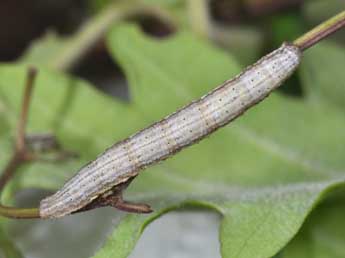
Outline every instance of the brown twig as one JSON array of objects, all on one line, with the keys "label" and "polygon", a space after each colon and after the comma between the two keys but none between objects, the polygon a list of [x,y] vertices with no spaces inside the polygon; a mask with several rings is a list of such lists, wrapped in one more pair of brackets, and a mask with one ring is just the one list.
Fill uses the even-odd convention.
[{"label": "brown twig", "polygon": [[[56,157],[58,160],[75,157],[74,153],[62,150],[55,137],[48,135],[29,137],[26,136],[26,128],[28,119],[29,109],[37,71],[35,68],[31,67],[28,69],[21,110],[17,127],[17,132],[15,142],[14,150],[11,158],[0,177],[0,194],[5,186],[12,177],[17,169],[24,164],[30,162],[38,160],[43,160],[29,147],[33,147],[35,140],[36,139],[44,143],[41,147],[43,151],[54,149],[54,150],[59,151]],[[24,219],[33,218],[40,218],[39,209],[37,208],[18,208],[5,206],[0,203],[0,215],[10,218]]]},{"label": "brown twig", "polygon": [[[11,158],[0,177],[0,194],[5,186],[12,177],[17,169],[24,164],[36,160],[41,160],[41,158],[35,155],[30,148],[30,142],[34,142],[34,138],[30,137],[26,137],[26,129],[28,118],[29,109],[37,71],[35,68],[30,67],[28,70],[27,75],[22,103],[22,105],[18,123],[14,149],[13,154]],[[40,218],[39,212],[39,208],[18,208],[5,206],[0,203],[0,215],[10,218],[24,219],[33,218]],[[61,149],[55,137],[52,137],[48,135],[45,135],[38,140],[43,140],[43,142],[48,143],[48,147],[44,146],[49,149],[55,149],[59,151],[58,160],[74,157],[74,153],[65,151]]]},{"label": "brown twig", "polygon": [[302,36],[293,42],[297,46],[303,51],[307,49],[338,30],[344,27],[345,27],[345,10],[337,15],[326,21],[321,24]]},{"label": "brown twig", "polygon": [[31,67],[28,70],[25,88],[22,104],[23,102],[22,107],[18,124],[16,142],[16,152],[23,152],[25,148],[25,131],[27,123],[28,113],[31,97],[35,79],[37,74],[37,70],[35,68]]},{"label": "brown twig", "polygon": [[[32,155],[27,149],[25,141],[25,129],[27,124],[28,112],[30,104],[31,97],[37,72],[35,68],[29,68],[27,76],[25,88],[20,116],[18,123],[17,133],[16,138],[14,151],[12,157],[1,175],[0,180],[0,194],[7,183],[12,177],[17,169],[26,162],[30,161],[32,159]],[[28,209],[24,209],[9,207],[0,204],[0,215],[11,218],[39,218],[39,213],[37,208]]]},{"label": "brown twig", "polygon": [[[24,93],[22,101],[22,105],[17,128],[14,150],[11,158],[0,177],[0,194],[17,169],[24,164],[36,160],[42,160],[34,154],[30,148],[30,142],[35,142],[35,137],[26,137],[26,128],[28,119],[29,109],[37,71],[35,68],[29,68],[25,85]],[[40,218],[39,208],[18,208],[6,206],[0,203],[0,215],[8,218],[23,219],[27,219]],[[59,160],[68,158],[75,157],[75,153],[65,151],[61,149],[59,144],[53,136],[45,135],[38,138],[38,140],[48,143],[48,147],[43,145],[43,148],[54,149],[60,151],[58,158]]]},{"label": "brown twig", "polygon": [[14,172],[19,167],[22,162],[22,157],[15,152],[12,156],[10,160],[7,165],[3,171],[0,178],[0,192],[1,192],[6,184],[12,176]]},{"label": "brown twig", "polygon": [[15,147],[13,155],[8,164],[1,175],[0,180],[0,193],[6,184],[13,175],[17,168],[25,162],[29,160],[31,155],[27,152],[25,141],[25,130],[27,122],[28,113],[32,91],[34,84],[35,79],[37,72],[35,68],[29,68],[26,81],[25,90],[22,103],[23,103],[18,124]]}]

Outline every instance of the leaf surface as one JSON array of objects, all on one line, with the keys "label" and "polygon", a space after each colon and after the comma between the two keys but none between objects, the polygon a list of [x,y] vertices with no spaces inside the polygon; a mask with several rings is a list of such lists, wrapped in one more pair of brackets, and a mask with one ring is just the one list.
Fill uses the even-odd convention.
[{"label": "leaf surface", "polygon": [[300,233],[285,247],[281,253],[281,258],[289,257],[312,258],[330,257],[339,258],[344,257],[345,253],[344,245],[345,241],[344,237],[345,233],[345,228],[341,226],[345,213],[344,205],[339,205],[339,203],[344,201],[343,195],[341,195],[341,199],[333,199],[321,205],[313,211],[311,215],[303,226]]}]

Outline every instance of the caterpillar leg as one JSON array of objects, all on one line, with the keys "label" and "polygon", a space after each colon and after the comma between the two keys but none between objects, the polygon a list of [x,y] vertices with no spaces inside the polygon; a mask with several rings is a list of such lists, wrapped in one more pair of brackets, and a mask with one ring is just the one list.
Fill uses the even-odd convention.
[{"label": "caterpillar leg", "polygon": [[149,213],[153,211],[148,204],[140,203],[135,203],[127,201],[123,199],[123,192],[136,176],[133,176],[127,180],[127,181],[116,186],[114,188],[100,196],[94,200],[86,206],[76,212],[84,211],[100,207],[110,206],[122,211],[134,213]]},{"label": "caterpillar leg", "polygon": [[135,213],[150,213],[153,211],[149,205],[148,204],[140,203],[134,203],[123,200],[122,195],[120,198],[118,197],[115,202],[110,205],[113,206],[113,207],[123,211]]},{"label": "caterpillar leg", "polygon": [[100,199],[96,199],[96,203],[89,205],[82,210],[84,210],[91,209],[89,208],[99,207],[110,206],[122,211],[134,213],[149,213],[153,211],[149,205],[148,204],[140,203],[135,203],[124,200],[122,195],[122,191],[118,191],[120,192],[112,193],[113,194],[107,196]]},{"label": "caterpillar leg", "polygon": [[114,207],[115,208],[126,212],[139,213],[149,213],[153,211],[149,205],[148,204],[140,203],[135,203],[127,201],[123,199],[123,192],[134,179],[137,176],[132,176],[134,177],[130,178],[125,182],[118,186],[114,189],[113,195],[108,196],[106,200],[110,206]]},{"label": "caterpillar leg", "polygon": [[113,190],[113,194],[106,197],[105,200],[108,206],[111,206],[115,208],[126,212],[137,213],[148,213],[152,212],[152,210],[150,206],[146,204],[140,203],[135,203],[127,201],[123,199],[123,192],[133,180],[136,177],[134,176],[125,182],[120,185],[119,185]]}]

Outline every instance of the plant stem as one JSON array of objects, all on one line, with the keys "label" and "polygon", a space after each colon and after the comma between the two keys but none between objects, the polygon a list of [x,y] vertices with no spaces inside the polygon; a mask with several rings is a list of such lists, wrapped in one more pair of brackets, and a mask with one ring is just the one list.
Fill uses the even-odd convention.
[{"label": "plant stem", "polygon": [[1,175],[0,180],[0,192],[2,191],[4,187],[12,176],[15,170],[19,167],[22,162],[22,157],[16,152],[15,151],[11,158]]},{"label": "plant stem", "polygon": [[140,14],[141,15],[150,15],[158,17],[170,24],[173,24],[173,20],[168,12],[165,11],[158,6],[143,4],[135,2],[130,4],[126,3],[119,3],[111,4],[107,7],[94,18],[87,22],[66,44],[59,56],[51,65],[55,69],[62,71],[69,71],[73,66],[79,62],[81,58],[87,54],[104,36],[106,32],[112,25],[129,17]]},{"label": "plant stem", "polygon": [[15,171],[23,162],[27,161],[30,155],[27,153],[25,141],[25,130],[27,122],[28,112],[30,104],[31,97],[35,79],[37,72],[34,68],[29,68],[28,70],[24,93],[22,102],[22,106],[20,116],[18,123],[15,148],[11,159],[5,168],[0,178],[0,193],[8,181],[13,175]]},{"label": "plant stem", "polygon": [[208,11],[208,0],[188,0],[187,4],[188,7],[188,11],[190,22],[191,27],[193,31],[194,32],[200,35],[201,37],[208,38],[210,29],[210,19]]},{"label": "plant stem", "polygon": [[17,208],[5,206],[0,204],[0,215],[8,218],[19,219],[29,219],[40,218],[39,211],[39,209],[37,208]]},{"label": "plant stem", "polygon": [[34,83],[35,78],[37,74],[37,70],[31,67],[30,67],[28,71],[28,72],[23,100],[22,108],[17,130],[16,147],[16,151],[21,153],[24,149],[25,145],[25,130],[27,122],[28,112],[31,98],[32,90]]},{"label": "plant stem", "polygon": [[294,41],[293,44],[297,46],[303,51],[307,49],[320,41],[345,26],[345,10],[337,15],[326,21],[321,24],[302,36]]},{"label": "plant stem", "polygon": [[[30,160],[30,154],[27,150],[25,140],[25,130],[27,122],[28,112],[30,104],[32,93],[37,72],[35,68],[29,68],[26,81],[20,117],[18,123],[15,148],[12,157],[5,168],[0,178],[0,193],[19,167],[24,163]],[[0,215],[10,218],[39,218],[39,210],[35,208],[26,209],[10,207],[0,204]]]},{"label": "plant stem", "polygon": [[59,57],[50,65],[55,69],[64,71],[68,70],[80,60],[80,58],[92,48],[104,34],[106,29],[114,22],[121,19],[127,11],[127,9],[123,9],[118,6],[113,5],[104,9],[100,14],[86,23],[75,36],[68,41],[66,47],[64,47],[62,53],[59,54]]}]

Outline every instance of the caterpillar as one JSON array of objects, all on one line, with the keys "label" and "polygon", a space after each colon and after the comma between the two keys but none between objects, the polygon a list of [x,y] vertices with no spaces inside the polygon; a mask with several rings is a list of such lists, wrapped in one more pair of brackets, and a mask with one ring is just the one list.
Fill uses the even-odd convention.
[{"label": "caterpillar", "polygon": [[87,165],[83,167],[54,194],[42,200],[39,209],[41,218],[58,218],[84,209],[88,209],[97,203],[103,205],[109,204],[107,197],[113,195],[111,202],[114,207],[127,211],[142,212],[151,212],[150,206],[143,204],[130,204],[123,201],[121,197],[121,193],[136,175],[146,167],[169,157],[186,147],[202,139],[216,130],[224,126],[243,113],[249,108],[267,97],[271,91],[279,86],[293,73],[300,63],[301,59],[301,52],[298,47],[285,42],[281,47],[265,56],[234,78],[227,81],[199,99],[194,101],[170,115],[120,142],[116,143]]}]

